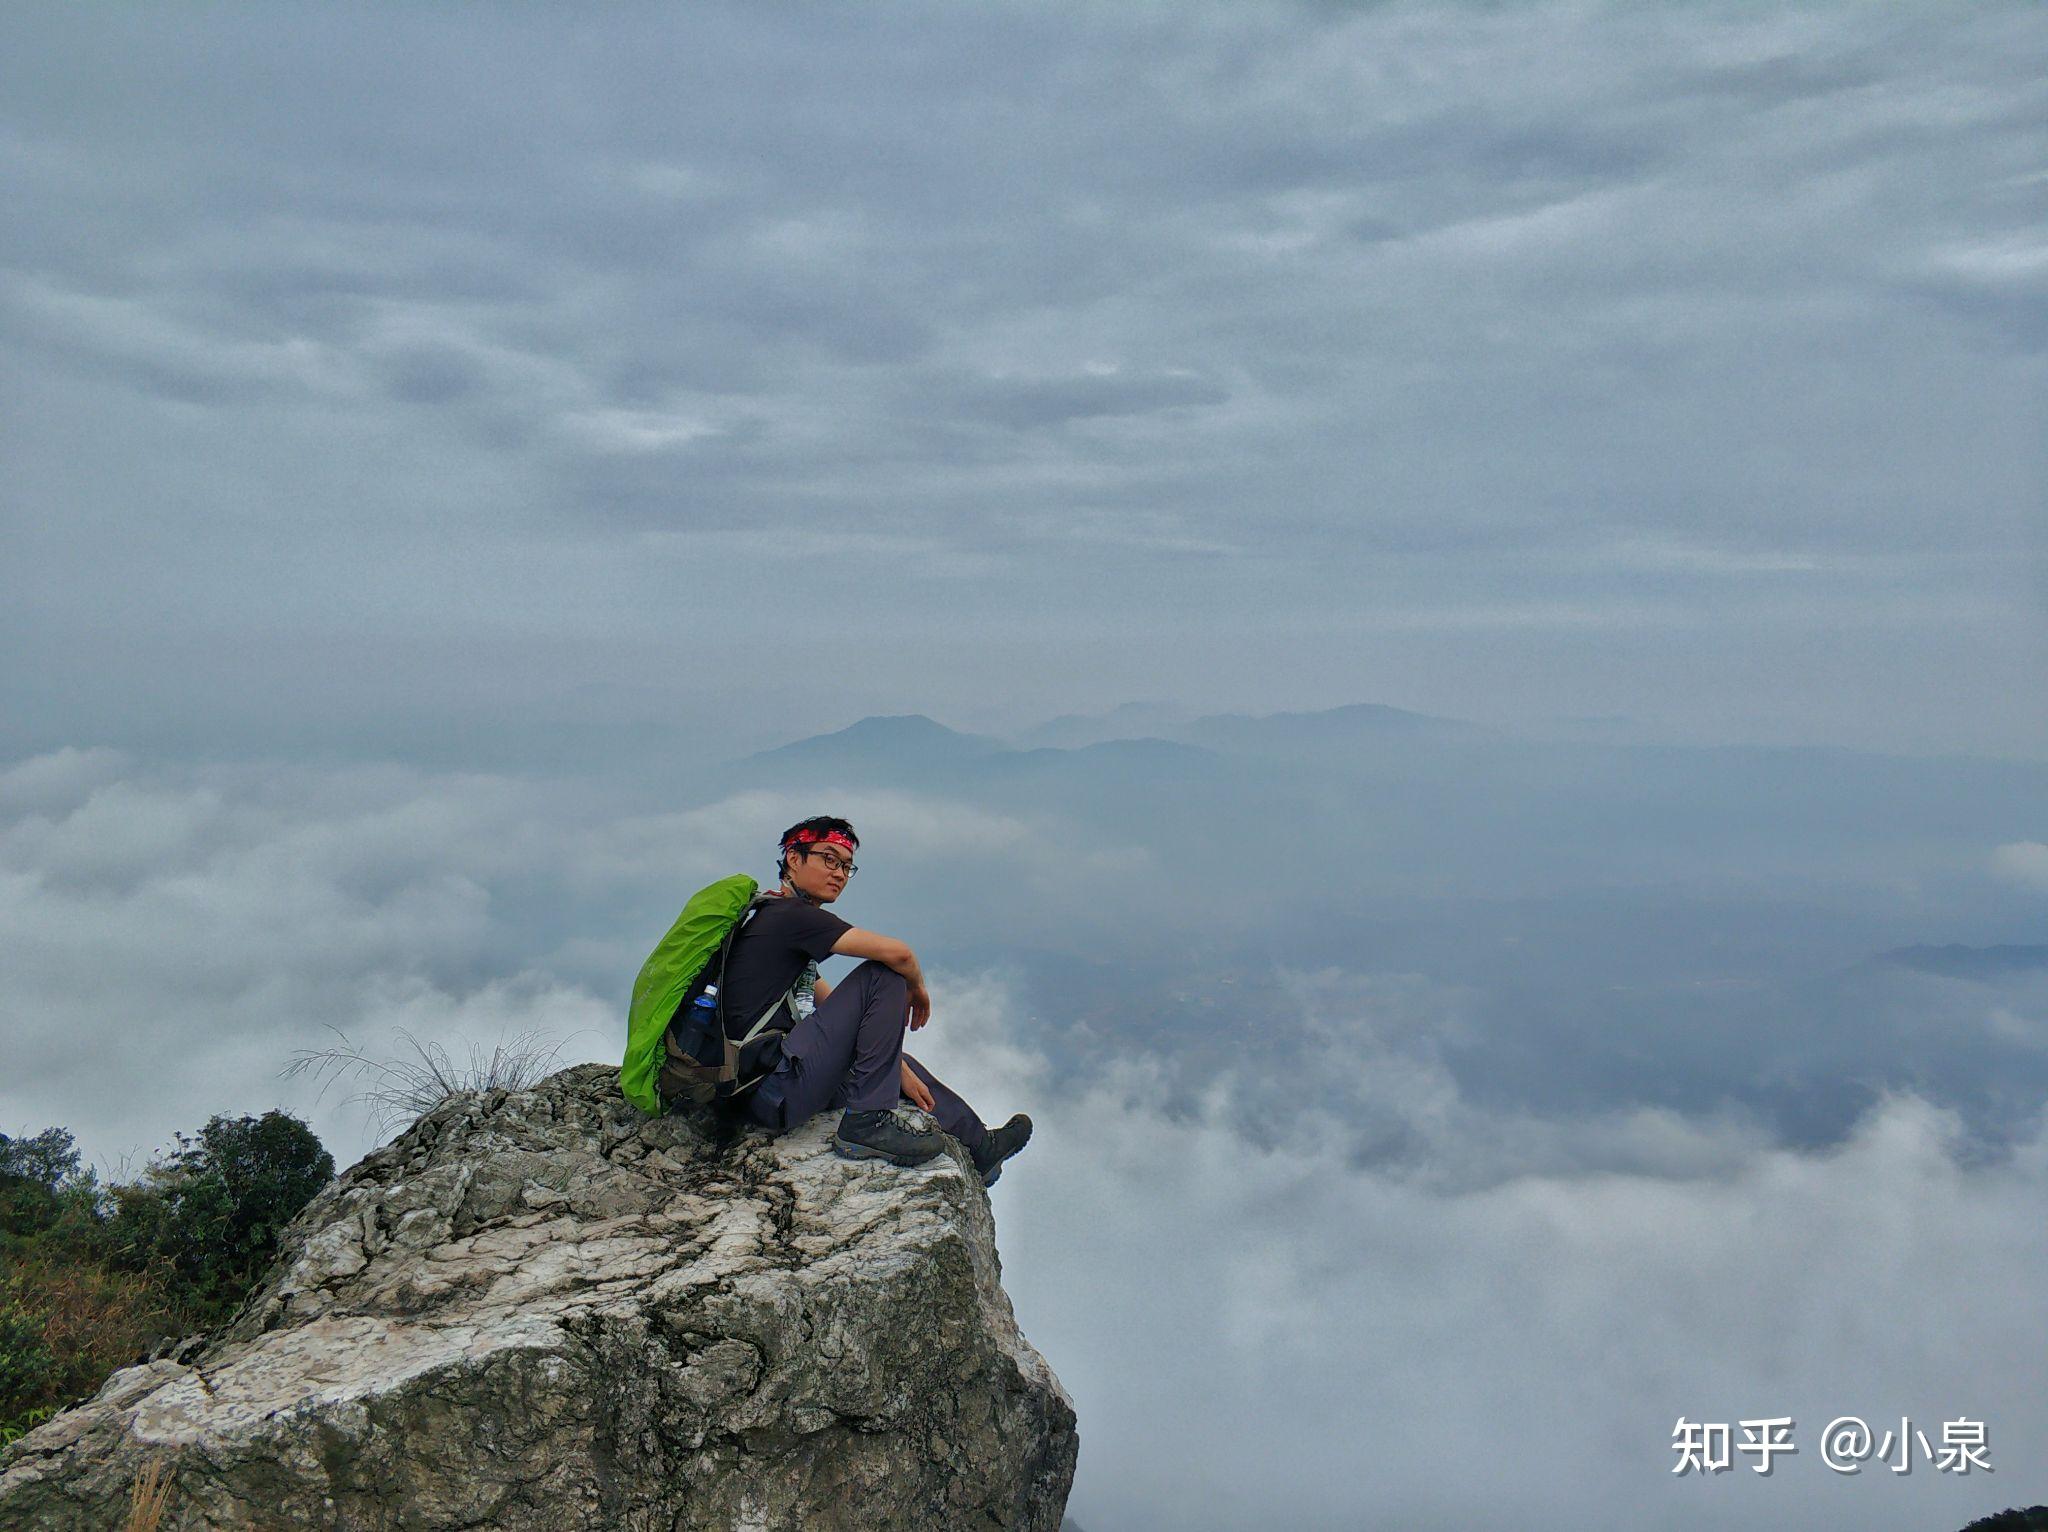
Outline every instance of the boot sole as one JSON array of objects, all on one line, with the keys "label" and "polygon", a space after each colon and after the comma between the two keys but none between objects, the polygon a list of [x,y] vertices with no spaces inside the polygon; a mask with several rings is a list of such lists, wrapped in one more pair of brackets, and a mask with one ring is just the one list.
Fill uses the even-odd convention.
[{"label": "boot sole", "polygon": [[909,1168],[926,1163],[943,1152],[941,1148],[921,1156],[894,1155],[883,1150],[849,1142],[835,1135],[833,1141],[834,1152],[841,1157],[849,1160],[880,1159],[900,1167]]}]

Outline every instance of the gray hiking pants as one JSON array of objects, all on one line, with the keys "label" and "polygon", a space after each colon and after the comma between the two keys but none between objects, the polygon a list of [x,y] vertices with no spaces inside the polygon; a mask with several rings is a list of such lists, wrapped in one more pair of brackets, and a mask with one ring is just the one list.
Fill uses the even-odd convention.
[{"label": "gray hiking pants", "polygon": [[747,1097],[745,1109],[752,1119],[778,1133],[799,1126],[822,1109],[885,1110],[901,1104],[901,1065],[906,1062],[931,1092],[937,1124],[971,1151],[980,1147],[987,1128],[966,1102],[902,1050],[908,1014],[907,984],[901,975],[871,959],[860,964],[809,1015],[782,1038],[781,1063]]}]

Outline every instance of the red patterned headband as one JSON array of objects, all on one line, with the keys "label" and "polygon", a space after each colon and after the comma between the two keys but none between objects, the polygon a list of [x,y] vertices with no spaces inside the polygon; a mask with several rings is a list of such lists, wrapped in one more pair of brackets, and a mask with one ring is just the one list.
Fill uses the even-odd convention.
[{"label": "red patterned headband", "polygon": [[837,844],[852,853],[857,850],[857,843],[843,832],[835,829],[822,831],[806,827],[796,830],[783,844],[782,849],[785,853],[795,847],[821,843]]}]

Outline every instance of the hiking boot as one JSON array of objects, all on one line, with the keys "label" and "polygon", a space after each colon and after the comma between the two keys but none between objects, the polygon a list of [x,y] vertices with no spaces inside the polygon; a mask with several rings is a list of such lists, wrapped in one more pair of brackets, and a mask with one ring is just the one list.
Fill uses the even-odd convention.
[{"label": "hiking boot", "polygon": [[992,1187],[1000,1177],[1002,1163],[1022,1149],[1031,1137],[1033,1125],[1028,1115],[1017,1112],[1004,1126],[986,1131],[982,1145],[972,1156],[976,1168],[981,1174],[985,1187]]},{"label": "hiking boot", "polygon": [[833,1139],[834,1152],[847,1159],[881,1158],[899,1166],[916,1166],[943,1152],[945,1139],[940,1132],[907,1126],[890,1110],[850,1111],[844,1113]]}]

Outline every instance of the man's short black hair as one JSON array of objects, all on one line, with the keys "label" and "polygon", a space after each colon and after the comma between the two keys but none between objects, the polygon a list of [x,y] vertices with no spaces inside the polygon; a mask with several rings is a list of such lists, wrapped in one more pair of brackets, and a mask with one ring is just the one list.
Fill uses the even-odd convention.
[{"label": "man's short black hair", "polygon": [[[778,847],[787,846],[792,837],[805,830],[814,831],[818,837],[833,831],[845,835],[858,848],[859,838],[850,822],[842,818],[820,815],[803,820],[785,830],[778,839]],[[787,853],[779,855],[776,869],[778,880],[786,878],[788,874]]]}]

